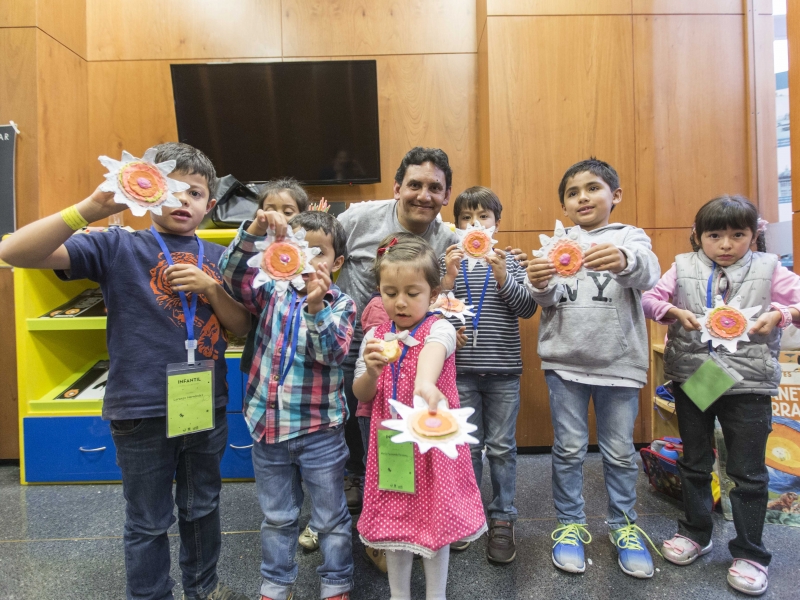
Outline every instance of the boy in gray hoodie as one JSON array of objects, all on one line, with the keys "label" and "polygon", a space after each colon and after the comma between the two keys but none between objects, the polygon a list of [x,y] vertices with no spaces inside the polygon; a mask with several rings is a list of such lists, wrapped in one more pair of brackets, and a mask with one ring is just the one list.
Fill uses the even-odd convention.
[{"label": "boy in gray hoodie", "polygon": [[638,474],[632,430],[638,413],[639,389],[645,385],[649,359],[647,331],[641,301],[641,293],[655,285],[661,273],[649,239],[643,230],[629,225],[609,224],[610,211],[623,199],[617,173],[608,163],[592,158],[573,165],[565,172],[558,190],[564,214],[584,231],[582,241],[591,245],[584,255],[586,278],[569,285],[550,281],[557,271],[547,257],[533,259],[528,266],[528,283],[538,304],[542,307],[538,347],[549,390],[551,414],[555,437],[552,453],[552,478],[554,502],[560,526],[553,532],[553,562],[558,569],[577,574],[585,571],[584,544],[591,542],[584,511],[582,467],[588,444],[588,405],[592,397],[597,419],[598,444],[602,455],[609,502],[608,514],[609,536],[617,551],[619,565],[626,574],[640,578],[653,577],[653,563],[642,537],[644,533],[635,523],[636,482]]}]

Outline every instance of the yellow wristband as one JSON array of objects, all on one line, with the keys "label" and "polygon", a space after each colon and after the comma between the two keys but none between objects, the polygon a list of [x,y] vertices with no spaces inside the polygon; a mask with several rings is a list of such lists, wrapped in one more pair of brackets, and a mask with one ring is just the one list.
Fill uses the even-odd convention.
[{"label": "yellow wristband", "polygon": [[86,220],[80,213],[75,205],[73,205],[61,211],[60,214],[65,223],[74,231],[76,231],[89,225]]}]

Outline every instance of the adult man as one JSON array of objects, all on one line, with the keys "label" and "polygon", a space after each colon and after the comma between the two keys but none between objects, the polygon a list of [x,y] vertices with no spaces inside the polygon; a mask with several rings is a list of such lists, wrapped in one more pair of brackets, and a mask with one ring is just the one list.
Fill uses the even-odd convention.
[{"label": "adult man", "polygon": [[379,242],[390,233],[405,231],[422,237],[432,246],[437,255],[443,255],[449,245],[457,243],[458,237],[437,218],[442,207],[448,204],[451,195],[452,173],[446,153],[439,149],[415,147],[405,155],[395,175],[394,198],[390,200],[370,201],[352,205],[338,217],[347,234],[347,258],[337,282],[342,291],[354,299],[358,308],[357,323],[348,358],[343,365],[345,376],[345,391],[351,416],[346,428],[346,439],[351,455],[347,467],[349,475],[345,484],[349,507],[352,513],[360,513],[362,501],[362,481],[366,463],[361,433],[355,416],[358,402],[352,392],[354,368],[363,334],[360,323],[361,313],[376,289],[372,268]]}]

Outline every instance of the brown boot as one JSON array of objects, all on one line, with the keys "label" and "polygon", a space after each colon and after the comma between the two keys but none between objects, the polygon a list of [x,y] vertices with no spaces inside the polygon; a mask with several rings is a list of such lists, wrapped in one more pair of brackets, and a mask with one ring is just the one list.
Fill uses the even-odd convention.
[{"label": "brown boot", "polygon": [[516,558],[516,549],[513,522],[504,520],[490,519],[487,549],[487,557],[489,561],[496,563],[505,564],[510,563]]},{"label": "brown boot", "polygon": [[387,566],[386,551],[382,549],[378,549],[369,547],[365,547],[367,557],[377,569],[384,573],[388,572]]}]

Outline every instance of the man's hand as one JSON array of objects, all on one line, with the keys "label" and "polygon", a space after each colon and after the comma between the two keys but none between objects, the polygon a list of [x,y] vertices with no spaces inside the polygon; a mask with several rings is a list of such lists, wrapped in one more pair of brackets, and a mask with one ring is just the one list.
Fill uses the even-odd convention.
[{"label": "man's hand", "polygon": [[486,260],[493,273],[495,280],[497,281],[498,287],[503,288],[507,278],[506,253],[502,250],[496,248],[493,253],[486,256]]},{"label": "man's hand", "polygon": [[387,357],[382,354],[383,348],[383,344],[381,340],[377,339],[371,339],[366,345],[363,358],[368,372],[376,379],[379,377],[383,369],[388,363]]},{"label": "man's hand", "polygon": [[213,278],[194,265],[188,264],[176,264],[167,268],[165,272],[166,279],[174,291],[181,291],[185,293],[196,293],[208,296],[213,293],[218,284]]},{"label": "man's hand", "polygon": [[696,315],[692,311],[680,309],[676,307],[673,307],[666,313],[665,317],[677,319],[686,331],[698,331],[702,329],[702,326],[697,319]]},{"label": "man's hand", "polygon": [[307,283],[306,281],[308,313],[314,315],[321,311],[324,307],[324,297],[330,288],[331,282],[330,276],[327,271],[326,262],[322,262],[317,265],[315,273],[309,275]]},{"label": "man's hand", "polygon": [[768,335],[780,322],[782,318],[782,314],[778,311],[773,310],[764,313],[758,318],[752,328],[748,332],[749,335]]},{"label": "man's hand", "polygon": [[275,211],[266,211],[259,209],[256,214],[256,217],[246,231],[252,235],[263,236],[267,234],[268,229],[274,229],[276,240],[281,240],[285,237],[288,227],[288,221],[284,215]]},{"label": "man's hand", "polygon": [[468,342],[467,336],[465,332],[466,328],[464,325],[456,330],[456,350],[460,350],[466,346]]},{"label": "man's hand", "polygon": [[427,402],[429,414],[435,414],[437,411],[439,401],[443,399],[447,402],[446,396],[441,392],[435,384],[427,382],[424,382],[417,385],[414,391],[414,395],[417,395],[423,398]]},{"label": "man's hand", "polygon": [[609,243],[604,243],[593,246],[585,252],[584,259],[584,266],[588,269],[596,271],[609,271],[613,273],[619,273],[627,267],[627,256],[613,244]]},{"label": "man's hand", "polygon": [[527,273],[528,279],[533,286],[539,289],[545,289],[549,281],[557,272],[547,257],[541,257],[530,260],[526,269]]}]

